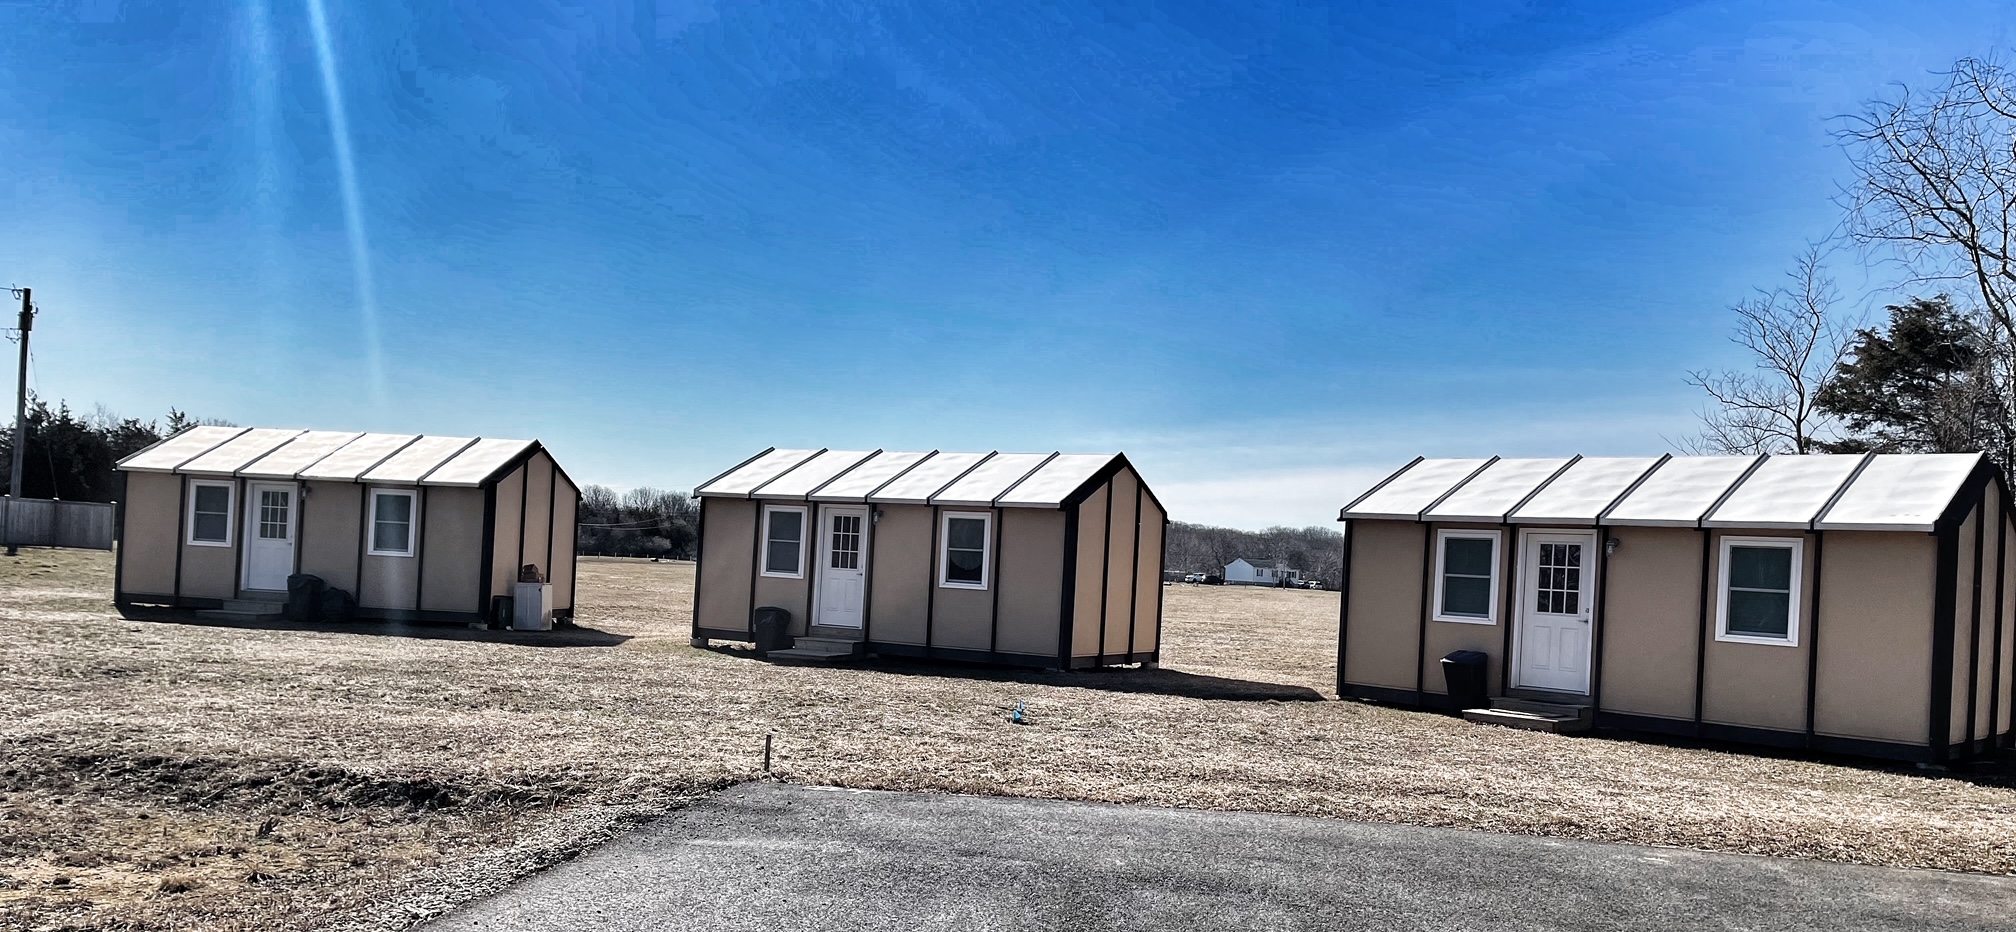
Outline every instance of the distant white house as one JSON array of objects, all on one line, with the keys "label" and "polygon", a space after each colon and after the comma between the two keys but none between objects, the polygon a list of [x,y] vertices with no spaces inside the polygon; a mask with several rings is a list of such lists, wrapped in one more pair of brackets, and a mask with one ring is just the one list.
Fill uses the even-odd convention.
[{"label": "distant white house", "polygon": [[1281,585],[1281,580],[1287,580],[1292,585],[1299,581],[1301,572],[1278,560],[1251,558],[1237,558],[1225,566],[1223,576],[1226,585],[1248,585],[1271,586]]}]

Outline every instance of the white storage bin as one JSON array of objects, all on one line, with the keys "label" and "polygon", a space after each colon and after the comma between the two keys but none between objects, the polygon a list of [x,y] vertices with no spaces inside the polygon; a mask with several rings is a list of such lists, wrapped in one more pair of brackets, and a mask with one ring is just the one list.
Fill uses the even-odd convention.
[{"label": "white storage bin", "polygon": [[551,630],[552,624],[551,597],[551,583],[518,582],[514,584],[514,594],[512,628],[516,630],[539,631]]}]

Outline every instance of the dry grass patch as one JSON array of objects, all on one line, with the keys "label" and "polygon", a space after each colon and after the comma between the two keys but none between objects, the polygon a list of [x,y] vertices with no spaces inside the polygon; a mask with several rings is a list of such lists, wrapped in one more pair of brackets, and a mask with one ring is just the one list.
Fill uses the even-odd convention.
[{"label": "dry grass patch", "polygon": [[[365,625],[323,630],[240,628],[118,618],[107,603],[111,560],[106,555],[27,550],[19,561],[0,560],[0,621],[10,632],[0,694],[12,714],[0,729],[0,920],[30,928],[309,928],[334,922],[393,929],[574,850],[586,839],[730,781],[759,778],[764,735],[775,734],[778,778],[827,785],[1020,795],[1311,814],[1910,866],[2016,873],[2016,794],[2003,782],[1673,746],[1525,733],[1369,705],[1331,701],[1336,593],[1175,585],[1168,590],[1165,668],[1060,675],[888,661],[869,668],[776,667],[735,651],[688,648],[692,565],[584,559],[580,589],[583,631],[530,634]],[[1026,702],[1033,725],[1006,724],[1015,703]]]}]

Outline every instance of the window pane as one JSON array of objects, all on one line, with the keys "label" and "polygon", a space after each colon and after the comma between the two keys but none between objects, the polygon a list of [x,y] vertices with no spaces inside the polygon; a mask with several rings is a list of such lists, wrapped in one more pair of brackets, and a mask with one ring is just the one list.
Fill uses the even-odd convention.
[{"label": "window pane", "polygon": [[203,541],[213,541],[220,542],[226,540],[229,516],[221,513],[199,513],[194,516],[193,525],[193,539]]},{"label": "window pane", "polygon": [[220,486],[197,486],[194,490],[194,510],[199,513],[211,513],[224,514],[228,512],[230,489]]},{"label": "window pane", "polygon": [[769,537],[771,541],[787,541],[795,545],[801,540],[803,515],[795,511],[780,511],[771,512],[769,520]]},{"label": "window pane", "polygon": [[1492,541],[1485,539],[1451,537],[1445,540],[1444,568],[1446,573],[1470,576],[1488,576],[1492,574]]},{"label": "window pane", "polygon": [[1729,584],[1732,588],[1777,590],[1786,591],[1790,590],[1792,553],[1789,548],[1771,547],[1749,547],[1732,545],[1730,549],[1730,563]]},{"label": "window pane", "polygon": [[1484,617],[1488,616],[1490,605],[1490,579],[1482,577],[1447,576],[1444,580],[1443,609],[1445,614]]},{"label": "window pane", "polygon": [[947,581],[978,583],[982,580],[983,553],[978,550],[955,550],[948,550],[946,577]]},{"label": "window pane", "polygon": [[980,550],[985,548],[985,535],[986,521],[979,519],[953,517],[947,520],[946,534],[948,547],[969,550]]},{"label": "window pane", "polygon": [[401,494],[378,494],[376,498],[376,520],[383,522],[410,522],[411,517],[412,497]]},{"label": "window pane", "polygon": [[1728,594],[1728,612],[1727,631],[1732,634],[1743,634],[1782,638],[1787,636],[1789,628],[1789,593],[1746,590],[1731,590]]},{"label": "window pane", "polygon": [[777,510],[768,513],[768,539],[765,546],[764,572],[795,574],[800,573],[800,547],[805,516],[799,511]]},{"label": "window pane", "polygon": [[374,523],[373,542],[372,549],[378,551],[403,552],[409,550],[408,540],[410,524],[402,521],[380,520]]},{"label": "window pane", "polygon": [[800,571],[798,563],[799,549],[797,542],[772,539],[767,546],[765,572],[795,574]]}]

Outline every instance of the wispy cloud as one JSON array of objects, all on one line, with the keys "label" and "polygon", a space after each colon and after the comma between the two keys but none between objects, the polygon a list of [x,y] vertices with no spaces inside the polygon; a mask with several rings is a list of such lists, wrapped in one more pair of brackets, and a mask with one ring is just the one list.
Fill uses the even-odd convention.
[{"label": "wispy cloud", "polygon": [[339,174],[339,181],[357,294],[360,336],[364,347],[368,388],[374,401],[381,406],[387,401],[378,314],[369,245],[364,222],[350,132],[339,79],[336,58],[323,0],[306,0]]}]

